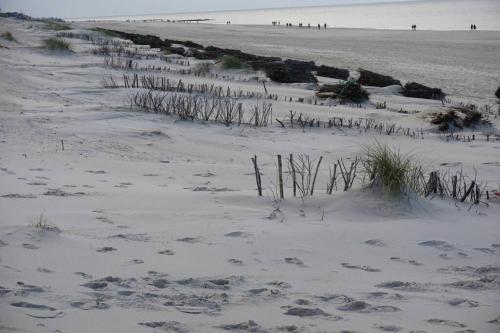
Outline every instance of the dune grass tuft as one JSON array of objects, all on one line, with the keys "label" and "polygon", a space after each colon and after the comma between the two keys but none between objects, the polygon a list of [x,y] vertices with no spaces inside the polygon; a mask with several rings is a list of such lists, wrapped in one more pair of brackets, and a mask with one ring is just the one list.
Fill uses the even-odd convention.
[{"label": "dune grass tuft", "polygon": [[209,73],[210,73],[210,63],[206,62],[200,62],[194,66],[193,71],[194,74],[199,76],[201,75],[205,75]]},{"label": "dune grass tuft", "polygon": [[391,197],[400,197],[405,194],[411,192],[422,194],[425,190],[425,183],[422,168],[416,161],[414,157],[410,155],[402,154],[399,150],[395,150],[385,145],[378,143],[365,148],[365,155],[362,162],[369,181],[370,187],[379,188],[386,194]]},{"label": "dune grass tuft", "polygon": [[62,22],[50,20],[47,20],[43,22],[45,23],[44,28],[48,30],[53,30],[58,31],[69,30],[73,29],[67,24]]},{"label": "dune grass tuft", "polygon": [[1,37],[9,41],[15,42],[17,41],[14,37],[10,31],[6,31],[1,34]]},{"label": "dune grass tuft", "polygon": [[62,39],[60,38],[53,37],[46,39],[43,41],[42,48],[44,48],[51,51],[72,51],[71,48],[70,44]]},{"label": "dune grass tuft", "polygon": [[224,55],[220,60],[221,67],[224,69],[242,69],[247,66],[246,65],[245,63],[241,61],[242,60],[234,56],[228,55]]}]

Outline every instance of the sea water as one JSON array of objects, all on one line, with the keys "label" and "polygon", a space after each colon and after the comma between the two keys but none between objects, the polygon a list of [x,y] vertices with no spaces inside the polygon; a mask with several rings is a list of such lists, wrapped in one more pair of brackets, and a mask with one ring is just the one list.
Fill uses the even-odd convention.
[{"label": "sea water", "polygon": [[270,25],[274,20],[282,25],[292,23],[295,27],[301,22],[305,28],[310,24],[312,28],[317,28],[318,24],[332,28],[404,29],[409,29],[414,23],[419,30],[461,30],[470,29],[471,24],[475,24],[479,30],[500,30],[500,0],[425,0],[421,1],[405,1],[394,3],[386,3],[292,8],[251,10],[210,12],[166,14],[99,18],[103,19],[124,20],[192,20],[207,19],[206,23],[225,24],[229,21],[233,24],[250,25]]}]

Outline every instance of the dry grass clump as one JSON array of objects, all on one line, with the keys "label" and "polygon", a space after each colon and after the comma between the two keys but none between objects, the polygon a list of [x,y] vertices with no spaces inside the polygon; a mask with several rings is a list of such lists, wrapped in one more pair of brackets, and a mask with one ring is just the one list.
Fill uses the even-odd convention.
[{"label": "dry grass clump", "polygon": [[43,40],[42,48],[44,48],[51,51],[72,51],[71,48],[70,44],[62,39],[60,38],[53,37]]},{"label": "dry grass clump", "polygon": [[211,68],[210,63],[206,62],[202,62],[197,64],[196,64],[193,69],[192,72],[194,75],[199,76],[205,75],[209,73]]},{"label": "dry grass clump", "polygon": [[443,113],[439,113],[435,114],[431,120],[431,124],[438,125],[439,131],[446,131],[450,130],[467,128],[476,126],[481,124],[485,124],[489,123],[485,120],[484,121],[482,113],[478,111],[474,105],[465,105],[461,106],[456,106],[450,107],[447,111]]},{"label": "dry grass clump", "polygon": [[336,98],[343,102],[352,102],[359,103],[363,102],[367,100],[369,95],[367,91],[358,83],[352,80],[349,80],[342,83],[333,85],[324,85],[320,87],[316,95],[321,98]]},{"label": "dry grass clump", "polygon": [[49,224],[47,217],[42,213],[35,221],[33,225],[34,228],[41,231],[48,231],[60,233],[60,229],[55,226]]},{"label": "dry grass clump", "polygon": [[10,31],[6,31],[1,34],[1,37],[9,41],[13,42],[17,42],[17,41],[14,37]]},{"label": "dry grass clump", "polygon": [[370,186],[375,188],[379,188],[386,194],[392,197],[400,197],[405,194],[411,192],[420,194],[424,193],[425,185],[422,169],[412,156],[403,154],[398,150],[394,150],[387,146],[377,143],[374,145],[366,148],[365,155],[362,161]]}]

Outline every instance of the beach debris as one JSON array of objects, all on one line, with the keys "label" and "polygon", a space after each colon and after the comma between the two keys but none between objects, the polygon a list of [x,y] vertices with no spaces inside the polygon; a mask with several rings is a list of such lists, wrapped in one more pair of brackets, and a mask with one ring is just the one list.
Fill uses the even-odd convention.
[{"label": "beach debris", "polygon": [[489,122],[483,118],[483,114],[476,109],[475,105],[467,105],[453,106],[446,108],[448,109],[444,112],[435,113],[431,120],[431,124],[438,125],[439,131],[444,131],[475,127],[479,125],[489,125]]}]

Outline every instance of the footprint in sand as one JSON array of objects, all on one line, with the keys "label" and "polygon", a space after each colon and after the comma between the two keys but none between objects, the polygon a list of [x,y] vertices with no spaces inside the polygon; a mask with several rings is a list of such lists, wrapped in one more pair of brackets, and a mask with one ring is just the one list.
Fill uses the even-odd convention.
[{"label": "footprint in sand", "polygon": [[53,271],[49,269],[40,267],[37,270],[38,272],[43,273],[53,273]]},{"label": "footprint in sand", "polygon": [[189,243],[191,244],[198,243],[200,242],[200,239],[197,237],[183,237],[185,238],[180,238],[175,241]]},{"label": "footprint in sand", "polygon": [[384,282],[376,285],[374,286],[378,288],[383,288],[396,290],[401,291],[416,292],[420,292],[427,291],[428,289],[425,285],[420,283],[414,282],[413,282],[392,281],[388,282]]},{"label": "footprint in sand", "polygon": [[431,324],[449,326],[451,327],[464,328],[468,326],[464,324],[456,321],[452,321],[443,319],[432,318],[434,319],[430,319],[426,321]]},{"label": "footprint in sand", "polygon": [[363,242],[364,244],[372,246],[382,247],[386,246],[385,242],[383,240],[377,239],[371,239]]},{"label": "footprint in sand", "polygon": [[173,321],[169,321],[165,322],[143,322],[138,324],[138,325],[160,330],[168,332],[183,333],[188,333],[189,331],[182,326],[179,322]]},{"label": "footprint in sand", "polygon": [[474,248],[475,251],[477,251],[481,252],[485,254],[495,254],[496,252],[496,250],[491,248]]},{"label": "footprint in sand", "polygon": [[133,259],[128,262],[131,264],[143,264],[144,262],[143,260],[139,259]]},{"label": "footprint in sand", "polygon": [[285,315],[303,317],[316,317],[320,316],[325,317],[329,317],[334,320],[339,320],[343,318],[338,316],[333,316],[319,308],[315,308],[295,307],[291,307],[284,313]]},{"label": "footprint in sand", "polygon": [[338,307],[336,308],[340,311],[350,312],[363,313],[386,312],[396,312],[401,310],[397,307],[391,306],[374,306],[370,304],[363,301],[354,301]]},{"label": "footprint in sand", "polygon": [[416,266],[422,266],[423,264],[415,260],[410,260],[402,259],[399,257],[391,257],[390,260],[402,263],[407,263]]},{"label": "footprint in sand", "polygon": [[171,250],[166,249],[168,250],[163,250],[158,252],[159,254],[164,255],[168,255],[170,256],[175,255],[175,252]]},{"label": "footprint in sand", "polygon": [[234,231],[236,232],[231,232],[224,235],[224,236],[229,237],[242,237],[244,238],[252,236],[250,233],[248,233],[240,231]]},{"label": "footprint in sand", "polygon": [[102,175],[100,174],[106,174],[106,171],[100,170],[86,170],[87,173],[96,174]]},{"label": "footprint in sand", "polygon": [[98,216],[100,217],[96,217],[96,219],[104,223],[110,224],[114,224],[114,222],[108,218],[103,216]]},{"label": "footprint in sand", "polygon": [[232,259],[228,259],[228,262],[234,265],[240,266],[244,265],[243,261],[238,259],[230,258]]},{"label": "footprint in sand", "polygon": [[117,249],[112,247],[103,247],[98,249],[97,248],[97,252],[103,253],[114,252],[112,251],[117,251]]},{"label": "footprint in sand", "polygon": [[363,266],[355,265],[348,263],[342,263],[341,265],[345,268],[349,269],[353,269],[362,270],[368,272],[381,272],[381,270],[376,268],[373,268],[369,266]]},{"label": "footprint in sand", "polygon": [[31,250],[35,250],[39,249],[39,247],[35,245],[26,243],[25,243],[21,245],[23,246],[23,248]]},{"label": "footprint in sand", "polygon": [[56,309],[52,307],[42,304],[36,304],[23,301],[19,302],[17,302],[11,303],[11,306],[23,308],[32,309],[42,310],[55,311]]},{"label": "footprint in sand", "polygon": [[289,264],[292,264],[300,266],[305,266],[304,262],[301,260],[295,257],[288,257],[290,258],[285,258],[284,261]]},{"label": "footprint in sand", "polygon": [[387,332],[399,332],[404,328],[397,326],[393,325],[377,324],[373,326],[379,330]]},{"label": "footprint in sand", "polygon": [[0,198],[15,199],[35,199],[36,197],[35,195],[31,194],[21,194],[9,193],[11,194],[1,195]]},{"label": "footprint in sand", "polygon": [[456,248],[452,245],[446,242],[447,241],[432,240],[428,240],[430,241],[425,241],[418,243],[419,246],[430,247],[443,251],[449,251],[456,250]]},{"label": "footprint in sand", "polygon": [[75,272],[74,274],[86,279],[92,279],[93,277],[94,276],[81,272]]}]

